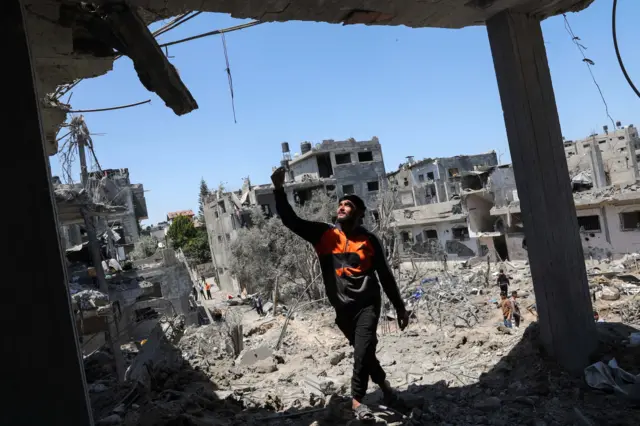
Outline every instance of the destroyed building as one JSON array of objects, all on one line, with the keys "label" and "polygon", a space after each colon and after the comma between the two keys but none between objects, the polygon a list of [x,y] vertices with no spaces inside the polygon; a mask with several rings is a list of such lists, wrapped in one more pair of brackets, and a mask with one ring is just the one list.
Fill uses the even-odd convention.
[{"label": "destroyed building", "polygon": [[[238,286],[229,269],[231,252],[230,247],[231,241],[237,237],[237,230],[245,225],[250,213],[243,208],[247,204],[248,192],[239,195],[234,192],[217,191],[209,195],[205,200],[203,209],[209,245],[215,270],[216,281],[221,290],[234,294],[238,294]],[[240,197],[245,200],[244,204]]]},{"label": "destroyed building", "polygon": [[394,191],[395,199],[393,215],[394,219],[393,225],[399,237],[399,249],[401,257],[411,257],[415,256],[431,260],[462,260],[482,254],[482,250],[477,240],[469,234],[466,212],[461,207],[460,194],[468,176],[472,177],[497,165],[497,157],[495,151],[487,153],[440,158],[427,158],[416,162],[412,156],[407,157],[408,161],[400,165],[398,170],[387,175],[389,185]]},{"label": "destroyed building", "polygon": [[567,139],[563,142],[570,175],[575,186],[598,187],[635,182],[640,176],[638,172],[638,158],[640,158],[640,139],[637,128],[632,124],[626,127],[620,125],[611,132],[606,125],[603,134],[594,134],[584,139],[573,141]]},{"label": "destroyed building", "polygon": [[[381,146],[377,137],[373,137],[370,141],[358,141],[351,139],[344,141],[325,140],[319,144],[313,145],[309,142],[303,142],[300,147],[301,151],[298,156],[297,152],[288,163],[289,179],[286,183],[295,183],[323,179],[335,179],[337,197],[348,194],[355,194],[361,197],[367,203],[374,202],[375,195],[381,189],[382,179],[385,175],[385,169]],[[304,203],[304,193],[310,190],[296,190],[300,199],[300,203]]]},{"label": "destroyed building", "polygon": [[498,164],[497,156],[494,150],[487,153],[438,158],[427,158],[420,161],[415,161],[413,156],[407,157],[408,161],[400,165],[397,171],[389,173],[387,177],[390,186],[396,189],[399,197],[398,203],[400,207],[415,207],[429,204],[449,201],[461,193],[461,180],[464,172],[471,172],[484,169]]},{"label": "destroyed building", "polygon": [[[582,244],[585,257],[618,259],[629,253],[638,251],[640,244],[640,186],[634,181],[627,183],[574,192],[573,196]],[[526,242],[523,223],[513,169],[510,165],[497,167],[482,174],[479,178],[483,185],[482,189],[463,188],[462,204],[468,216],[469,235],[479,241],[483,251],[501,259],[518,260],[527,260]]]},{"label": "destroyed building", "polygon": [[[70,291],[83,353],[88,354],[105,343],[105,333],[108,329],[108,315],[114,320],[120,333],[117,340],[122,344],[132,341],[139,342],[147,338],[162,316],[184,315],[187,323],[193,325],[196,321],[196,312],[190,305],[189,298],[193,284],[187,266],[173,250],[166,249],[158,252],[153,258],[142,261],[136,261],[133,269],[107,274],[107,282],[108,294],[104,294],[94,286],[93,281],[85,266],[78,264],[69,266]],[[102,308],[113,304],[116,308],[106,313]]]},{"label": "destroyed building", "polygon": [[[100,234],[107,234],[113,242],[113,253],[112,257],[122,261],[133,250],[134,244],[140,239],[140,231],[139,222],[148,218],[147,208],[143,184],[131,184],[128,168],[122,169],[111,169],[89,173],[86,185],[78,184],[62,185],[59,178],[53,176],[54,189],[62,193],[66,191],[79,192],[86,188],[90,190],[92,201],[106,205],[123,207],[116,212],[111,212],[103,217],[100,223]],[[81,217],[74,214],[74,220],[68,220],[64,215],[63,208],[59,205],[61,227],[60,231],[63,247],[68,250],[87,242],[87,237]]]},{"label": "destroyed building", "polygon": [[399,242],[399,252],[401,257],[419,257],[426,260],[462,260],[479,255],[479,249],[477,240],[470,237],[467,222],[467,215],[462,209],[460,199],[450,201],[394,210],[393,215],[394,220],[393,225],[398,234]]}]

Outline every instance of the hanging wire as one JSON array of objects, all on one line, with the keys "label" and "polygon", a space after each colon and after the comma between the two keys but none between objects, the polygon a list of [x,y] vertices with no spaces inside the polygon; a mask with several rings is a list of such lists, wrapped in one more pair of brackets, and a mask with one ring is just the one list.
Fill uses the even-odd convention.
[{"label": "hanging wire", "polygon": [[212,31],[182,39],[166,43],[160,44],[160,47],[175,45],[205,37],[236,31],[252,27],[258,25],[263,24],[263,21],[253,21],[251,22],[231,27]]},{"label": "hanging wire", "polygon": [[231,74],[229,61],[226,43],[225,33],[221,33],[221,37],[226,65],[226,71],[228,78],[231,100],[231,104],[233,113],[234,123],[237,124],[235,106],[234,95],[232,75]]},{"label": "hanging wire", "polygon": [[631,79],[627,72],[620,53],[618,44],[617,39],[616,18],[617,6],[617,0],[613,0],[612,19],[612,32],[615,51],[618,61],[625,78],[632,89],[639,98],[640,96],[640,92]]},{"label": "hanging wire", "polygon": [[128,108],[137,106],[149,103],[151,102],[151,98],[147,100],[131,104],[123,105],[114,107],[102,108],[98,109],[76,110],[70,110],[66,112],[70,113],[82,113],[99,112],[110,111]]},{"label": "hanging wire", "polygon": [[616,127],[615,122],[609,112],[609,108],[602,91],[600,86],[597,81],[591,67],[595,65],[595,62],[587,57],[585,54],[586,47],[580,43],[581,39],[575,35],[571,27],[567,18],[566,14],[563,14],[564,20],[565,28],[571,37],[573,42],[576,46],[583,57],[583,61],[587,67],[593,81],[599,93],[605,108],[606,115],[610,120],[614,130]]}]

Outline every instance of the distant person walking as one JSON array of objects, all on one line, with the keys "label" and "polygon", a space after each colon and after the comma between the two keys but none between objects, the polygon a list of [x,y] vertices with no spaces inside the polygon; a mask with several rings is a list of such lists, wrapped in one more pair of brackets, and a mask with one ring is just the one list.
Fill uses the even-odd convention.
[{"label": "distant person walking", "polygon": [[198,289],[201,295],[203,300],[206,300],[204,289],[203,285],[200,283],[198,283]]},{"label": "distant person walking", "polygon": [[193,293],[193,296],[196,302],[198,299],[198,291],[196,287],[197,285],[198,284],[194,285],[192,289]]},{"label": "distant person walking", "polygon": [[516,327],[517,329],[520,325],[521,319],[521,315],[519,303],[517,301],[517,292],[513,290],[512,295],[510,301],[511,301],[512,309],[512,316]]},{"label": "distant person walking", "polygon": [[259,295],[258,295],[255,300],[255,304],[256,312],[257,312],[259,316],[264,316],[264,314],[261,296]]},{"label": "distant person walking", "polygon": [[504,326],[508,328],[512,328],[512,317],[513,313],[511,301],[507,297],[507,293],[502,291],[501,296],[501,306],[503,317],[503,322]]},{"label": "distant person walking", "polygon": [[500,292],[505,294],[506,296],[508,293],[508,287],[510,283],[508,278],[503,269],[500,269],[500,271],[497,279],[497,283],[500,289]]},{"label": "distant person walking", "polygon": [[210,300],[212,299],[211,290],[211,284],[207,283],[206,282],[205,288],[206,294],[208,299]]}]

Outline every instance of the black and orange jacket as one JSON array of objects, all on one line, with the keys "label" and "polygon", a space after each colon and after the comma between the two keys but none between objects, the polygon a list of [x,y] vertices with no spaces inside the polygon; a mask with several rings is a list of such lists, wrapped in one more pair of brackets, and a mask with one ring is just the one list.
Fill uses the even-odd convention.
[{"label": "black and orange jacket", "polygon": [[[299,236],[312,244],[318,256],[327,296],[338,313],[360,309],[371,304],[381,304],[380,284],[397,312],[402,313],[405,309],[398,287],[389,267],[381,245],[377,237],[363,227],[358,227],[347,236],[341,229],[340,225],[309,221],[299,218],[291,207],[283,190],[275,190],[276,210],[284,225]],[[376,279],[376,271],[380,280]]]}]

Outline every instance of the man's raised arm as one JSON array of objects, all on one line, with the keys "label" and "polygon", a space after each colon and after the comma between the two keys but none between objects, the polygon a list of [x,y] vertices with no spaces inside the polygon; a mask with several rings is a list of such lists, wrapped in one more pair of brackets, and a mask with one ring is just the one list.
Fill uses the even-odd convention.
[{"label": "man's raised arm", "polygon": [[284,188],[284,182],[285,172],[284,168],[279,168],[272,174],[271,178],[274,185],[274,192],[276,204],[276,210],[284,225],[299,236],[314,245],[319,242],[322,235],[330,226],[325,223],[305,220],[298,217],[288,201]]}]

